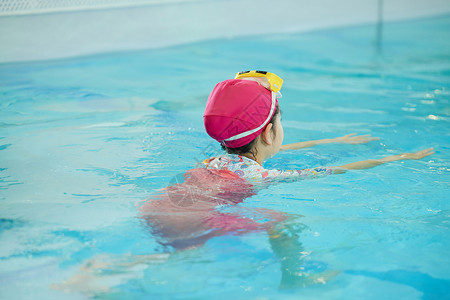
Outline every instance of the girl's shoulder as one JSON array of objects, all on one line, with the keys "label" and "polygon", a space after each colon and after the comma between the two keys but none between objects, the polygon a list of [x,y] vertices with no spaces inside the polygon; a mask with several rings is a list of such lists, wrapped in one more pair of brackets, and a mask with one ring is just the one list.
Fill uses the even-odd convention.
[{"label": "girl's shoulder", "polygon": [[227,170],[232,172],[238,176],[243,179],[249,180],[253,180],[258,179],[259,182],[262,177],[262,173],[266,170],[255,161],[244,156],[233,154],[225,154],[220,156],[219,156],[208,159],[203,162],[204,167],[211,169]]},{"label": "girl's shoulder", "polygon": [[[226,154],[218,156],[207,159],[203,162],[203,166],[209,169],[224,169],[229,170],[236,173],[240,177],[245,177],[243,173],[245,171],[257,171],[261,172],[263,169],[257,162],[251,159],[241,155],[233,154]],[[239,171],[240,170],[243,172],[236,172]]]},{"label": "girl's shoulder", "polygon": [[239,167],[244,165],[247,166],[260,165],[256,162],[246,157],[240,155],[234,154],[226,154],[210,158],[203,161],[203,166],[207,168],[221,169],[225,168],[234,167]]}]

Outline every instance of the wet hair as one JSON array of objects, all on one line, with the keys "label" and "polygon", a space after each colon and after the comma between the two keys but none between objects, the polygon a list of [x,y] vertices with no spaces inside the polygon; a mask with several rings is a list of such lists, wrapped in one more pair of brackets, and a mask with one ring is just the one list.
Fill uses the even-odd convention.
[{"label": "wet hair", "polygon": [[[251,154],[256,160],[256,154],[254,147],[259,136],[247,144],[243,146],[235,148],[232,148],[228,147],[221,143],[221,148],[229,154],[235,154],[240,155]],[[270,123],[273,125],[272,130],[272,131],[275,136],[275,121],[276,117],[280,114],[280,109],[278,103],[275,110],[275,111],[273,115],[268,124]]]}]

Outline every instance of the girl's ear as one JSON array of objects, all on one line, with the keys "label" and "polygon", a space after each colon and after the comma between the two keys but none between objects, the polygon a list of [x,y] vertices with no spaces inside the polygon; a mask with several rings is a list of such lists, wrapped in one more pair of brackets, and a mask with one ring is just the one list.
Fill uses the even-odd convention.
[{"label": "girl's ear", "polygon": [[273,135],[272,130],[273,124],[271,123],[269,123],[266,127],[261,134],[262,140],[265,144],[269,146],[272,145],[273,141]]}]

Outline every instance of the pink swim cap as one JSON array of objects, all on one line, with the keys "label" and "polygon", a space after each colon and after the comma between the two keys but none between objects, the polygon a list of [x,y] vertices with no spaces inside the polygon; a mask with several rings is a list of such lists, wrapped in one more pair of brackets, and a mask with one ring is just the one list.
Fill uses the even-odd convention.
[{"label": "pink swim cap", "polygon": [[213,138],[229,148],[237,148],[246,145],[260,135],[273,116],[277,105],[277,101],[276,94],[255,81],[238,79],[230,79],[218,83],[213,90],[208,98],[204,114],[204,122],[207,133]]}]

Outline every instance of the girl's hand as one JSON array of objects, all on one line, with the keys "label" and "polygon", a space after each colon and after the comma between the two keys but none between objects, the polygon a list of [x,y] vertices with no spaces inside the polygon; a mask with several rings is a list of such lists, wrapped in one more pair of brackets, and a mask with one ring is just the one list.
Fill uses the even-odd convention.
[{"label": "girl's hand", "polygon": [[334,141],[338,143],[351,144],[358,144],[367,143],[370,141],[379,140],[379,138],[377,137],[372,137],[368,134],[369,135],[365,135],[357,136],[356,133],[352,133],[344,136],[335,138]]},{"label": "girl's hand", "polygon": [[410,159],[414,159],[416,160],[421,159],[427,156],[431,155],[435,153],[433,148],[429,148],[413,153],[406,153],[400,154],[401,159],[405,159],[403,160]]},{"label": "girl's hand", "polygon": [[373,159],[356,162],[344,165],[336,168],[334,172],[337,174],[344,173],[348,170],[353,170],[368,169],[385,163],[402,160],[416,159],[414,160],[420,159],[426,157],[435,153],[433,148],[429,148],[413,153],[405,153],[397,155],[388,156],[381,159]]}]

